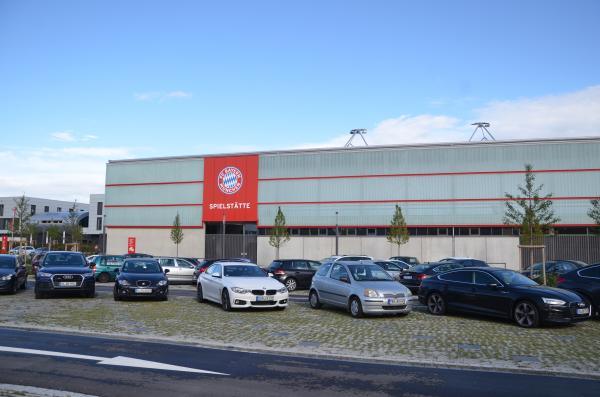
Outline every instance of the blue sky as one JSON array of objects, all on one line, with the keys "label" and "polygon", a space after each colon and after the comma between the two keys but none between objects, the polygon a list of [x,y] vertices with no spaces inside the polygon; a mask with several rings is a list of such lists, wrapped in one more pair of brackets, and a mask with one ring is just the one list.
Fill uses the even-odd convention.
[{"label": "blue sky", "polygon": [[500,140],[527,137],[600,135],[600,30],[598,1],[218,1],[0,1],[0,134],[2,141],[0,159],[4,163],[27,162],[0,177],[0,195],[23,194],[86,201],[89,193],[102,192],[105,162],[109,159],[319,146],[342,146],[350,128],[367,128],[371,144],[467,140],[473,130],[468,124],[479,119],[492,122],[492,130]]}]

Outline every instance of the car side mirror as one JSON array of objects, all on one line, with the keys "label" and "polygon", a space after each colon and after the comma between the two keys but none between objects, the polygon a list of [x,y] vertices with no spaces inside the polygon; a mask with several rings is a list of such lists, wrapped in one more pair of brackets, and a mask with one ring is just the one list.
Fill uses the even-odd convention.
[{"label": "car side mirror", "polygon": [[166,274],[170,272],[170,269],[164,269],[164,273]]},{"label": "car side mirror", "polygon": [[268,277],[274,277],[274,274],[270,272],[268,273]]},{"label": "car side mirror", "polygon": [[220,273],[214,273],[213,272],[212,277],[219,278],[221,277]]},{"label": "car side mirror", "polygon": [[346,276],[341,276],[339,280],[346,283],[350,283],[350,281],[348,277]]}]

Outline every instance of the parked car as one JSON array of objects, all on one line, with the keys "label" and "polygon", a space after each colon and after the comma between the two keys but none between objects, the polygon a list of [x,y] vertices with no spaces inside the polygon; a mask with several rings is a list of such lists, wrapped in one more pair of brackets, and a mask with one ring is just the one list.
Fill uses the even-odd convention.
[{"label": "parked car", "polygon": [[26,268],[23,264],[22,259],[14,255],[0,254],[0,291],[15,294],[19,288],[22,289],[27,289],[27,272]]},{"label": "parked car", "polygon": [[309,302],[312,308],[319,309],[324,303],[348,310],[353,317],[361,317],[366,314],[396,314],[405,315],[411,311],[412,303],[412,294],[406,287],[396,281],[385,271],[379,266],[372,262],[338,261],[323,264],[313,278],[309,294]]},{"label": "parked car", "polygon": [[316,261],[301,259],[283,259],[273,261],[268,268],[267,271],[273,274],[273,277],[283,283],[290,292],[299,289],[308,289],[310,286],[314,275],[321,265],[321,263]]},{"label": "parked car", "polygon": [[392,262],[398,266],[403,270],[408,270],[408,269],[413,266],[409,264],[400,260],[394,259],[392,259],[388,261],[391,262]]},{"label": "parked car", "polygon": [[86,260],[89,264],[93,263],[96,257],[100,256],[99,254],[95,254],[93,255],[88,256],[87,255]]},{"label": "parked car", "polygon": [[[561,275],[589,265],[585,262],[572,260],[552,260],[546,262],[546,275]],[[542,263],[536,263],[522,271],[521,273],[526,276],[533,279],[539,279],[543,277],[543,272]]]},{"label": "parked car", "polygon": [[35,282],[35,298],[38,299],[51,295],[65,293],[77,293],[89,298],[95,297],[95,281],[94,274],[87,263],[84,256],[80,252],[62,251],[48,251],[44,257],[37,272]]},{"label": "parked car", "polygon": [[142,253],[131,253],[133,254],[128,253],[123,255],[126,259],[129,258],[153,258],[153,255]]},{"label": "parked car", "polygon": [[158,261],[160,265],[164,270],[168,269],[169,271],[167,276],[171,284],[180,283],[189,284],[193,284],[193,274],[195,270],[196,266],[188,260],[182,258],[170,257],[155,257]]},{"label": "parked car", "polygon": [[151,258],[129,258],[124,260],[121,268],[117,270],[118,274],[115,281],[113,292],[114,301],[118,301],[124,298],[143,297],[148,298],[150,297],[165,301],[168,300],[168,290],[169,282],[167,276],[169,269],[162,269],[157,259]]},{"label": "parked car", "polygon": [[600,262],[586,267],[576,269],[558,276],[557,287],[573,291],[580,295],[592,305],[592,316],[600,316]]},{"label": "parked car", "polygon": [[420,302],[426,305],[431,314],[441,315],[450,310],[499,317],[513,320],[521,327],[531,328],[547,322],[560,323],[572,323],[590,319],[590,306],[576,293],[562,289],[543,286],[515,271],[500,268],[482,267],[480,268],[465,268],[449,271],[423,280],[418,294]]},{"label": "parked car", "polygon": [[92,262],[90,262],[91,266],[94,271],[96,281],[103,283],[106,283],[115,280],[117,275],[117,271],[123,264],[125,257],[120,255],[96,255]]},{"label": "parked car", "polygon": [[408,265],[413,266],[421,263],[419,261],[416,257],[406,256],[392,256],[394,257],[390,257],[389,260],[398,260],[408,264]]},{"label": "parked car", "polygon": [[246,258],[230,258],[228,259],[204,259],[197,265],[195,269],[192,277],[192,281],[196,284],[199,276],[201,273],[205,272],[207,268],[211,265],[216,262],[241,262],[250,263],[251,261]]},{"label": "parked car", "polygon": [[335,255],[327,258],[325,258],[320,261],[321,263],[332,262],[336,262],[341,260],[346,261],[361,261],[365,260],[372,261],[374,257],[363,255]]},{"label": "parked car", "polygon": [[38,247],[40,248],[36,248],[30,255],[32,257],[36,255],[41,254],[48,252],[49,249],[46,247]]},{"label": "parked car", "polygon": [[448,257],[450,258],[445,258],[438,261],[439,262],[451,262],[463,265],[465,267],[485,267],[490,266],[484,261],[466,257]]},{"label": "parked car", "polygon": [[31,246],[16,246],[9,251],[9,254],[16,255],[20,255],[25,254],[29,255],[33,253],[35,251],[35,247]]},{"label": "parked car", "polygon": [[418,291],[422,281],[427,278],[439,273],[459,268],[463,268],[464,266],[460,264],[452,262],[439,262],[437,263],[426,263],[413,266],[407,270],[403,271],[400,276],[399,281],[414,293]]},{"label": "parked car", "polygon": [[406,268],[401,267],[400,263],[405,263],[403,262],[389,261],[379,260],[375,260],[374,263],[381,267],[396,280],[399,280],[402,272],[411,266],[406,265]]},{"label": "parked car", "polygon": [[274,308],[282,310],[288,306],[288,290],[284,285],[275,279],[270,277],[257,265],[252,263],[232,262],[215,262],[204,272],[200,274],[197,285],[197,296],[199,303],[208,300],[221,304],[222,309],[226,311],[237,308]]}]

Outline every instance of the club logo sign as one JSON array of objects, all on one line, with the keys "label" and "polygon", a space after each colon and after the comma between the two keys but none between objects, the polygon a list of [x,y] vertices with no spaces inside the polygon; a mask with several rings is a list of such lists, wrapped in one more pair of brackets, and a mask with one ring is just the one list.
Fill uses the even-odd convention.
[{"label": "club logo sign", "polygon": [[220,190],[224,193],[229,195],[237,193],[241,189],[243,182],[243,176],[241,171],[237,168],[232,166],[228,166],[221,170],[218,176],[218,186]]}]

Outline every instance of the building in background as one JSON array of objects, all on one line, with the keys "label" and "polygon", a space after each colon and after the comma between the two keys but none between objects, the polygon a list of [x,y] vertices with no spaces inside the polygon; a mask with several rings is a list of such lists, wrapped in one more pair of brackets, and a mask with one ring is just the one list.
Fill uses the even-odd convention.
[{"label": "building in background", "polygon": [[104,208],[105,194],[90,194],[88,226],[83,229],[83,233],[87,241],[95,247],[98,246],[97,252],[104,252],[105,238],[104,220],[105,216]]},{"label": "building in background", "polygon": [[278,208],[282,208],[292,239],[281,247],[281,256],[319,259],[335,253],[336,230],[338,230],[339,253],[387,257],[397,254],[397,247],[388,243],[385,238],[396,204],[401,205],[412,237],[407,245],[401,247],[401,254],[416,256],[425,261],[451,256],[470,256],[515,267],[518,260],[518,227],[504,225],[505,193],[518,194],[517,186],[524,183],[524,164],[532,164],[539,183],[544,184],[544,193],[553,193],[554,210],[561,220],[555,227],[558,233],[586,233],[594,226],[587,215],[590,199],[600,195],[600,138],[583,138],[387,146],[285,151],[111,161],[107,164],[106,197],[107,252],[118,254],[132,250],[158,255],[175,255],[175,246],[168,238],[174,218],[179,213],[185,236],[179,247],[180,256],[206,257],[245,256],[265,265],[273,259],[276,250],[268,244],[270,230]]}]

